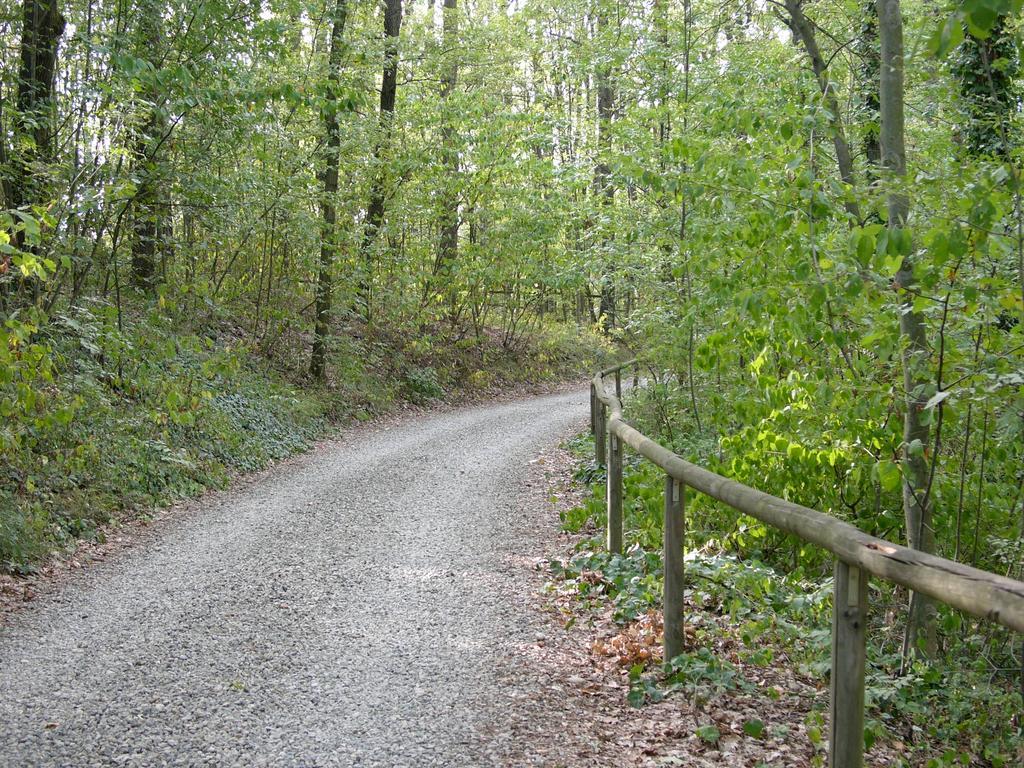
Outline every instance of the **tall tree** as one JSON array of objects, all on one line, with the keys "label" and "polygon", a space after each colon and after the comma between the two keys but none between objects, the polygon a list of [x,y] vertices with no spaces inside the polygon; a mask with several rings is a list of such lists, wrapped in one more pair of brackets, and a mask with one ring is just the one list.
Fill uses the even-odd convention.
[{"label": "tall tree", "polygon": [[322,170],[320,176],[322,191],[320,203],[321,213],[320,246],[314,311],[315,315],[314,335],[310,361],[310,374],[314,379],[323,380],[326,374],[327,343],[330,333],[334,266],[337,260],[338,243],[336,199],[338,190],[341,140],[339,118],[339,97],[343,50],[343,38],[347,15],[347,0],[336,0],[333,11],[326,87],[321,110],[325,136],[325,147]]},{"label": "tall tree", "polygon": [[166,110],[166,96],[157,85],[164,58],[164,4],[162,0],[140,0],[136,12],[136,54],[151,67],[145,75],[142,103],[144,115],[133,142],[133,152],[137,187],[133,203],[131,275],[134,283],[147,293],[153,294],[159,278],[158,259],[168,250],[172,227],[169,184],[165,177],[166,165],[162,160],[171,131]]},{"label": "tall tree", "polygon": [[[655,0],[652,9],[652,25],[655,37],[656,53],[655,75],[657,79],[656,95],[658,114],[658,146],[660,157],[660,170],[664,174],[667,168],[668,143],[672,132],[672,121],[673,113],[670,96],[675,87],[674,72],[670,70],[672,49],[670,44],[669,35],[668,4],[666,0]],[[661,249],[665,259],[662,269],[668,281],[672,281],[672,241],[666,237]],[[670,218],[668,214],[673,196],[663,190],[657,197],[659,207],[662,211],[666,220]],[[682,203],[681,221],[685,222],[685,198]],[[681,223],[680,230],[681,238],[685,233],[685,223]]]},{"label": "tall tree", "polygon": [[[908,223],[910,199],[904,188],[906,173],[904,104],[904,51],[902,16],[899,0],[878,0],[880,52],[880,81],[879,88],[881,161],[887,175],[888,192],[887,203],[889,238],[901,244],[902,260],[895,278],[895,288],[899,294],[898,314],[902,348],[903,381],[905,394],[903,436],[903,507],[908,543],[914,549],[933,553],[935,545],[930,494],[930,463],[927,456],[930,428],[923,415],[927,399],[925,395],[929,357],[925,319],[914,304],[915,286],[913,249],[909,245],[910,234]],[[930,598],[915,592],[911,597],[904,651],[905,659],[916,653],[919,647],[930,656],[935,649],[934,605]]]},{"label": "tall tree", "polygon": [[[4,190],[7,207],[15,209],[45,202],[45,178],[48,170],[46,166],[53,160],[55,125],[55,80],[59,45],[66,23],[57,0],[25,0],[22,9],[22,32],[18,73],[16,108],[13,118],[14,134],[10,156],[11,172],[4,175]],[[17,230],[14,236],[15,246],[25,248],[23,231]]]},{"label": "tall tree", "polygon": [[445,177],[439,220],[439,239],[432,281],[440,280],[447,285],[449,315],[454,315],[454,296],[450,284],[450,272],[458,257],[458,243],[460,223],[459,200],[457,181],[460,171],[460,161],[456,144],[455,127],[456,123],[451,104],[451,98],[457,86],[458,78],[458,11],[457,0],[443,0],[442,40],[444,57],[440,91],[442,116],[441,148]]},{"label": "tall tree", "polygon": [[66,23],[57,0],[26,0],[23,4],[23,21],[15,121],[17,134],[15,138],[15,157],[18,167],[8,192],[8,200],[11,207],[18,207],[30,201],[34,189],[33,178],[35,161],[45,162],[52,159],[55,128],[53,106],[58,48]]},{"label": "tall tree", "polygon": [[362,274],[359,287],[360,300],[367,322],[372,319],[372,287],[374,267],[373,250],[384,220],[389,176],[386,161],[391,142],[396,101],[399,58],[399,42],[402,20],[402,0],[385,0],[384,29],[385,39],[383,72],[380,91],[379,120],[380,133],[374,147],[374,173],[366,215],[361,250]]},{"label": "tall tree", "polygon": [[[615,190],[611,177],[610,159],[612,144],[611,133],[615,107],[615,91],[613,69],[609,52],[605,47],[608,24],[607,12],[599,1],[596,30],[598,43],[597,62],[595,73],[597,89],[597,159],[594,170],[594,186],[598,207],[606,213],[614,206]],[[601,287],[599,315],[601,324],[606,332],[616,325],[616,310],[615,267],[606,256],[604,260]],[[611,239],[610,231],[603,234],[607,244]],[[606,216],[602,215],[602,229],[607,228]]]},{"label": "tall tree", "polygon": [[[785,7],[789,17],[788,22],[796,38],[800,40],[808,56],[826,107],[829,114],[829,120],[836,159],[842,181],[851,188],[855,187],[856,181],[852,155],[847,139],[838,98],[828,72],[828,66],[819,48],[812,23],[803,12],[802,4],[804,0],[785,0]],[[854,199],[850,198],[845,203],[848,213],[856,219],[860,218],[859,206]]]},{"label": "tall tree", "polygon": [[862,10],[861,31],[857,45],[857,51],[860,57],[859,82],[863,129],[862,146],[866,161],[869,183],[873,182],[881,162],[881,152],[879,144],[879,95],[878,88],[880,64],[880,58],[878,30],[878,13],[876,0],[865,0]]}]

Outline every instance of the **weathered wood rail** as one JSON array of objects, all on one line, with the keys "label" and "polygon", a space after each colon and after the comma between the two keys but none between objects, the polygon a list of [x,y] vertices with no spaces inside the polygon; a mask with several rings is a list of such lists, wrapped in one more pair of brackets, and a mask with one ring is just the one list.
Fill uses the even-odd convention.
[{"label": "weathered wood rail", "polygon": [[[664,657],[669,660],[684,651],[684,584],[685,492],[687,487],[721,501],[734,509],[830,551],[835,556],[830,687],[829,764],[834,768],[859,768],[863,766],[864,734],[864,693],[869,577],[874,576],[929,596],[963,612],[1004,625],[1014,631],[1024,634],[1024,583],[867,535],[852,525],[818,511],[775,497],[690,463],[638,431],[622,418],[622,371],[638,364],[634,359],[596,373],[591,386],[591,422],[597,462],[607,469],[607,548],[614,553],[622,551],[622,445],[627,445],[665,471],[664,534]],[[615,393],[606,391],[605,378],[615,374]]]}]

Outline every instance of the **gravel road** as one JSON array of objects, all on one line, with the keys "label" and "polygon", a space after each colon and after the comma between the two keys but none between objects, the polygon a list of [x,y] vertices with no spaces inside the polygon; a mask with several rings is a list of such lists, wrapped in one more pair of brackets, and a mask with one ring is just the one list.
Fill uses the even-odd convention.
[{"label": "gravel road", "polygon": [[535,640],[536,624],[513,595],[525,585],[523,559],[541,550],[541,527],[519,503],[531,459],[584,424],[587,398],[583,391],[402,419],[393,424],[366,428],[283,465],[237,490],[208,496],[148,541],[95,567],[12,618],[0,633],[0,766],[474,766],[534,764],[528,735],[515,724],[524,717],[559,719],[534,699],[544,682],[533,678],[521,650]]}]

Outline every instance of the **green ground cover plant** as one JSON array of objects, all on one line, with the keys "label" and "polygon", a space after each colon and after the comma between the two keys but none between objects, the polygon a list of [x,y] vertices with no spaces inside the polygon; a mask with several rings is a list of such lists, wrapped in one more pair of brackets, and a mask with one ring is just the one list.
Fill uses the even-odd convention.
[{"label": "green ground cover plant", "polygon": [[[830,662],[831,566],[821,555],[793,554],[746,523],[689,496],[686,567],[688,620],[696,628],[688,652],[665,663],[636,664],[631,670],[630,702],[639,706],[676,694],[705,704],[730,692],[756,690],[744,670],[785,663],[805,678],[827,687]],[[1019,659],[1010,634],[945,608],[939,618],[942,654],[930,660],[919,659],[901,673],[900,593],[884,584],[871,584],[865,745],[870,749],[878,740],[897,745],[905,766],[1011,766],[1019,762],[1024,739]],[[574,556],[551,565],[552,576],[575,594],[583,609],[599,613],[611,607],[613,619],[625,627],[649,611],[660,609],[663,570],[661,558],[662,475],[642,462],[627,458],[624,471],[624,552],[620,555],[604,552],[601,531],[605,523],[604,474],[593,462],[593,442],[588,435],[570,443],[579,463],[575,480],[590,489],[582,503],[561,513],[565,530],[585,534]],[[727,637],[737,642],[736,663],[714,651]],[[642,392],[630,404],[637,413],[651,393]],[[723,618],[721,622],[704,620],[707,615]],[[820,701],[813,706],[823,716]]]}]

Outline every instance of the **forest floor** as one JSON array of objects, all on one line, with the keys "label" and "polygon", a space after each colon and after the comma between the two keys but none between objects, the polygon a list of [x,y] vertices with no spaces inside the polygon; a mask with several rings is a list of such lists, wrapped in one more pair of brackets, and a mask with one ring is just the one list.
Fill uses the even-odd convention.
[{"label": "forest floor", "polygon": [[[545,509],[546,549],[533,560],[532,611],[545,617],[547,628],[529,650],[531,664],[550,679],[549,689],[565,700],[565,716],[561,724],[572,747],[560,762],[554,758],[549,765],[688,766],[702,768],[726,764],[748,768],[799,768],[826,765],[828,723],[821,713],[829,695],[827,684],[799,673],[783,649],[776,649],[771,664],[744,664],[739,626],[727,615],[687,601],[688,652],[697,651],[693,629],[703,627],[702,637],[715,637],[711,653],[740,672],[747,684],[736,688],[674,694],[658,702],[633,707],[629,702],[634,664],[653,669],[661,663],[661,623],[655,610],[626,625],[614,621],[610,601],[585,601],[553,572],[552,565],[568,561],[582,547],[590,546],[593,532],[572,535],[561,530],[559,514],[579,505],[589,490],[573,479],[580,460],[564,447],[549,449],[535,465],[531,481],[532,507]],[[865,754],[865,766],[879,768],[899,764],[900,745],[877,743]]]}]

